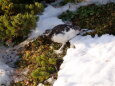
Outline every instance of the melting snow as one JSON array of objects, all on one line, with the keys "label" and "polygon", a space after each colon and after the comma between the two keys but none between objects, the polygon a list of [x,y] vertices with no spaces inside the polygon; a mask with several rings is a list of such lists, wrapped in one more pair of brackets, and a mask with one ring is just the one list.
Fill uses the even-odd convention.
[{"label": "melting snow", "polygon": [[58,78],[56,82],[55,82],[53,86],[115,86],[115,45],[114,47],[115,41],[115,37],[111,35],[104,35],[100,37],[96,37],[92,38],[91,36],[83,36],[85,37],[80,36],[76,36],[75,38],[70,41],[71,45],[74,45],[75,47],[76,48],[71,48],[67,50],[67,53],[65,57],[64,56],[64,61],[61,66],[60,70],[58,74]]}]

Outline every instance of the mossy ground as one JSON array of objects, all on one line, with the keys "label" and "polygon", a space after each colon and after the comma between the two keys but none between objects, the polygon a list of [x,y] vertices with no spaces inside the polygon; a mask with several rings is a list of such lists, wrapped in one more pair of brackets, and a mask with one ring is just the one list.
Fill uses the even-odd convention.
[{"label": "mossy ground", "polygon": [[[69,46],[69,44],[66,45],[62,54],[56,54],[55,55],[54,50],[59,49],[61,45],[53,42],[49,40],[42,37],[39,37],[39,38],[25,46],[24,48],[20,49],[19,56],[20,54],[20,60],[17,64],[18,66],[17,70],[21,70],[23,71],[25,69],[29,69],[29,71],[26,76],[27,79],[26,80],[11,84],[13,85],[11,86],[37,86],[37,84],[41,82],[44,83],[44,81],[53,76],[55,78],[57,77],[57,73],[59,70],[59,68],[62,62],[63,62],[62,58],[66,53],[66,51]],[[49,83],[45,82],[46,86],[50,84]],[[42,75],[40,74],[41,72],[42,74]],[[36,72],[38,71],[39,73]]]},{"label": "mossy ground", "polygon": [[88,6],[85,6],[81,7],[75,12],[73,12],[69,11],[65,12],[58,17],[64,21],[69,20],[70,22],[71,20],[73,24],[81,27],[82,28],[92,29],[96,31],[92,33],[89,34],[93,35],[98,34],[98,35],[107,34],[111,34],[115,35],[115,10],[114,10],[115,8],[115,4],[113,3],[109,3],[105,5],[97,5],[99,6],[92,4]]}]

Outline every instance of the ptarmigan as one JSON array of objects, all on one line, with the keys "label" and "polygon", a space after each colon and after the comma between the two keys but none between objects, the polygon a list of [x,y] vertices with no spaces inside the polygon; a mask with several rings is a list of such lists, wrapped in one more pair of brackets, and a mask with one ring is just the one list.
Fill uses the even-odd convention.
[{"label": "ptarmigan", "polygon": [[80,33],[80,28],[77,26],[70,25],[66,24],[61,24],[56,26],[52,29],[49,29],[45,31],[44,35],[49,38],[54,42],[60,43],[63,45],[58,49],[60,50],[55,50],[57,54],[58,53],[62,53],[62,50],[64,46],[66,43],[67,42],[78,34]]}]

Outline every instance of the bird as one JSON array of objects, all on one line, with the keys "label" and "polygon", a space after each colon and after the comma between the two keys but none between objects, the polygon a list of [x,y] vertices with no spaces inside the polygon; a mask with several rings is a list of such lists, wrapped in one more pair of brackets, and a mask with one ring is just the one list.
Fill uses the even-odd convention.
[{"label": "bird", "polygon": [[60,24],[51,29],[47,29],[43,34],[45,36],[50,39],[52,39],[50,40],[57,43],[61,43],[63,45],[57,50],[54,51],[58,54],[63,52],[63,49],[66,43],[80,33],[81,30],[79,26],[72,25],[68,24]]}]

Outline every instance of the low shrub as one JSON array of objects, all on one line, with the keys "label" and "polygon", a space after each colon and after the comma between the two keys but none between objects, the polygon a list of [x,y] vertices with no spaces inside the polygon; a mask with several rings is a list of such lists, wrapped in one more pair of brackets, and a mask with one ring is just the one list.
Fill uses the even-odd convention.
[{"label": "low shrub", "polygon": [[105,5],[97,5],[99,6],[92,4],[88,6],[86,6],[80,7],[77,11],[73,12],[69,11],[65,12],[58,17],[64,21],[68,21],[68,20],[73,22],[73,24],[80,26],[82,28],[86,28],[93,29],[96,31],[93,33],[89,33],[92,35],[97,34],[99,35],[106,34],[106,33],[115,35],[115,29],[114,25],[115,19],[115,14],[114,16],[115,12],[114,10],[115,8],[115,4],[113,3],[109,3]]},{"label": "low shrub", "polygon": [[[27,13],[36,15],[37,14],[42,12],[44,8],[44,6],[40,3],[36,2],[32,4],[25,4],[27,5],[23,4],[14,4],[14,9],[13,9],[15,13],[13,14],[18,14],[19,13],[23,14]],[[18,9],[18,10],[17,11],[17,9]]]},{"label": "low shrub", "polygon": [[7,16],[9,15],[0,16],[0,39],[5,40],[10,40],[8,39],[13,40],[15,38],[20,37],[24,38],[27,37],[31,29],[35,28],[36,24],[37,17],[35,15],[27,14],[19,14],[15,16]]},{"label": "low shrub", "polygon": [[42,82],[47,79],[51,76],[51,74],[55,73],[57,69],[56,67],[56,63],[58,58],[50,58],[43,55],[42,55],[38,57],[36,57],[37,64],[38,66],[38,68],[33,71],[31,75],[32,75],[33,78],[37,78],[40,82]]},{"label": "low shrub", "polygon": [[[5,42],[9,40],[12,41],[12,40],[15,41],[21,42],[23,40],[27,37],[31,30],[35,28],[36,24],[36,22],[38,18],[36,15],[37,14],[42,12],[44,8],[44,7],[41,3],[37,2],[29,3],[21,4],[23,3],[15,3],[11,0],[1,0],[0,5],[0,39]],[[20,39],[22,40],[17,40],[17,38]]]}]

